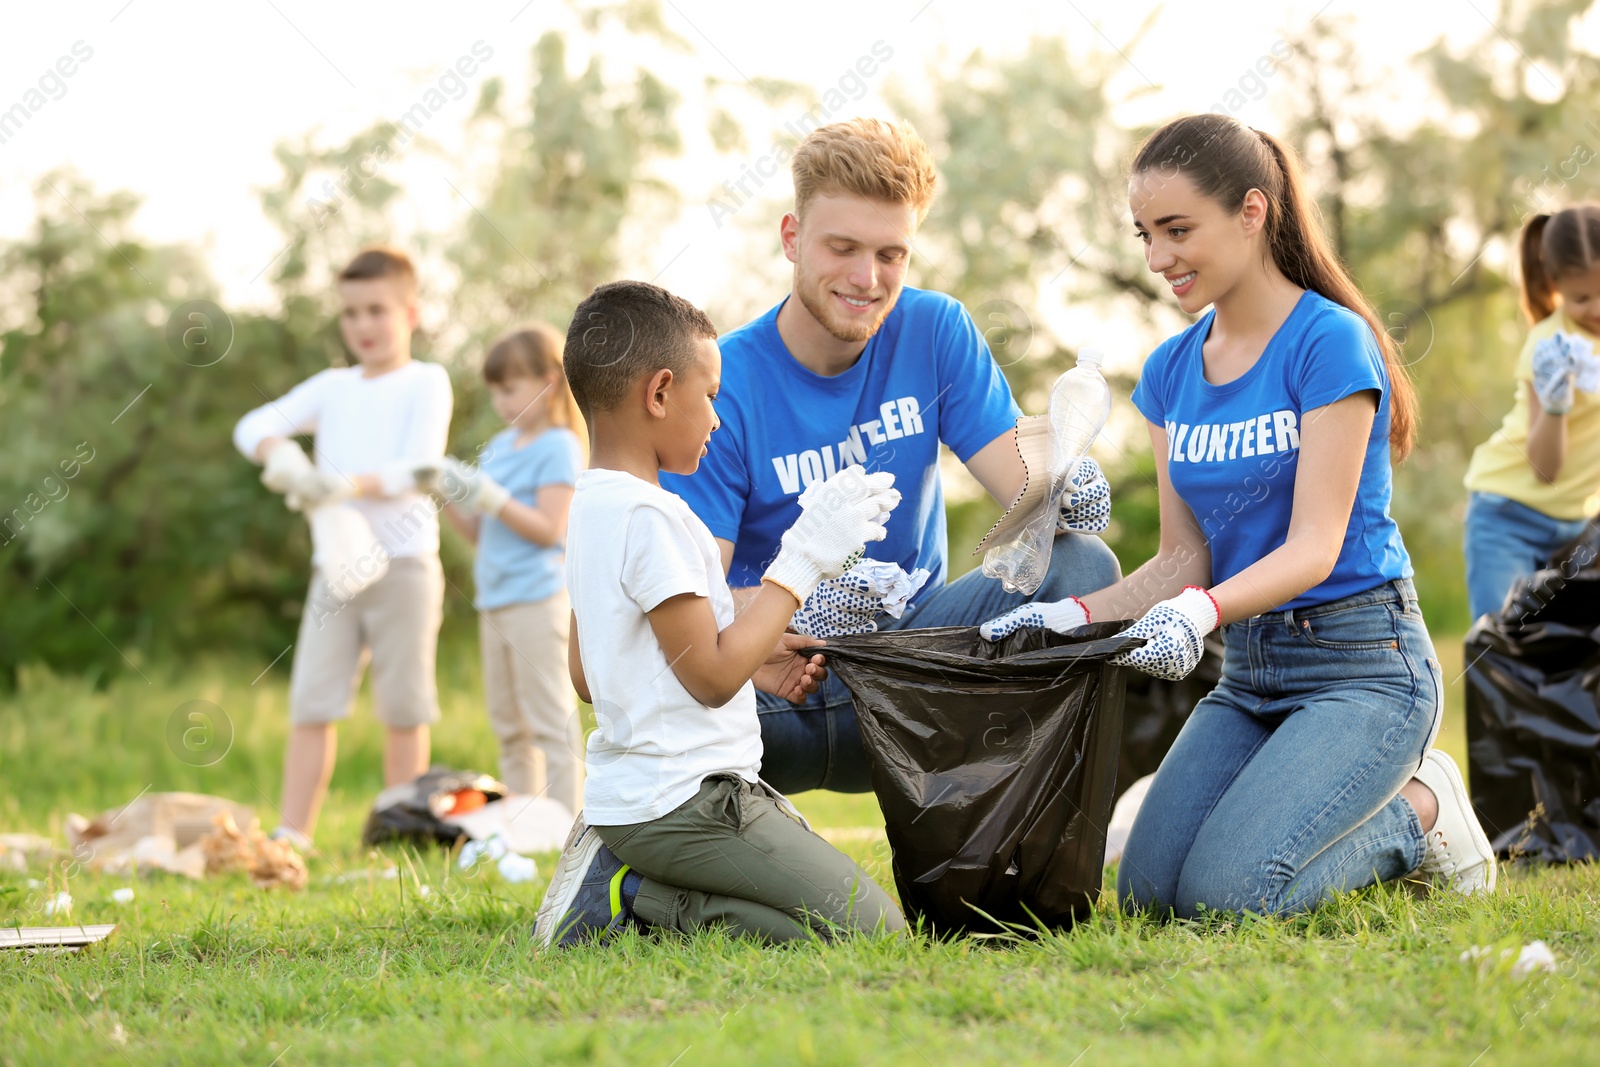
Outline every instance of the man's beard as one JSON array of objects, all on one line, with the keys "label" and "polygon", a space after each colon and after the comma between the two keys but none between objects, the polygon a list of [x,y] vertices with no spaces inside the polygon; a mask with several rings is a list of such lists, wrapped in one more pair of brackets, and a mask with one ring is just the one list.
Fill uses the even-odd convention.
[{"label": "man's beard", "polygon": [[843,313],[831,304],[832,293],[827,292],[817,293],[815,283],[806,273],[800,272],[797,277],[796,291],[803,306],[822,327],[838,340],[850,343],[867,342],[876,333],[897,302],[899,291],[895,291],[885,299],[882,312],[873,320],[858,320],[844,318]]}]

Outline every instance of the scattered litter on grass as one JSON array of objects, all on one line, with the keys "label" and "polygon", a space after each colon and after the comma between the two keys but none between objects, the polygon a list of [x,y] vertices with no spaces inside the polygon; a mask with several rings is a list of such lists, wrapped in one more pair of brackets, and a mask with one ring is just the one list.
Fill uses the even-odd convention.
[{"label": "scattered litter on grass", "polygon": [[106,810],[92,820],[78,814],[68,814],[66,828],[73,855],[93,871],[113,875],[136,873],[140,869],[158,869],[200,880],[207,872],[206,856],[200,840],[215,830],[214,816],[229,812],[237,826],[255,828],[257,821],[252,809],[222,797],[193,793],[145,793],[123,807]]},{"label": "scattered litter on grass", "polygon": [[511,883],[520,883],[532,880],[537,874],[537,865],[533,860],[514,849],[511,842],[504,834],[496,833],[484,840],[469,840],[462,847],[457,860],[459,870],[468,870],[486,860],[495,862],[502,878]]},{"label": "scattered litter on grass", "polygon": [[135,895],[134,890],[130,887],[121,887],[112,892],[111,897],[114,902],[120,904],[127,904],[133,902]]},{"label": "scattered litter on grass", "polygon": [[32,862],[46,862],[55,857],[58,851],[50,839],[32,833],[0,833],[0,869],[24,872]]},{"label": "scattered litter on grass", "polygon": [[516,853],[508,853],[498,861],[497,866],[501,876],[506,881],[512,883],[521,883],[533,880],[537,874],[537,866],[534,860]]},{"label": "scattered litter on grass", "polygon": [[485,840],[469,840],[463,845],[458,858],[458,870],[468,870],[485,858],[496,861],[506,856],[510,848],[502,835],[496,834]]},{"label": "scattered litter on grass", "polygon": [[43,903],[43,911],[46,916],[68,913],[72,909],[73,899],[69,892],[62,891],[57,893]]},{"label": "scattered litter on grass", "polygon": [[243,869],[259,888],[283,887],[296,890],[304,889],[308,879],[308,873],[304,861],[287,840],[269,838],[255,824],[247,831],[240,831],[231,811],[220,811],[213,818],[214,830],[199,841],[205,860],[205,873],[210,874]]},{"label": "scattered litter on grass", "polygon": [[[1536,940],[1523,946],[1517,953],[1509,972],[1512,978],[1520,980],[1532,974],[1554,972],[1557,968],[1557,962],[1552,952],[1542,940]],[[1495,963],[1510,958],[1514,950],[1510,948],[1503,949],[1496,955],[1490,946],[1473,945],[1461,953],[1460,962],[1477,964],[1480,971],[1486,971]]]}]

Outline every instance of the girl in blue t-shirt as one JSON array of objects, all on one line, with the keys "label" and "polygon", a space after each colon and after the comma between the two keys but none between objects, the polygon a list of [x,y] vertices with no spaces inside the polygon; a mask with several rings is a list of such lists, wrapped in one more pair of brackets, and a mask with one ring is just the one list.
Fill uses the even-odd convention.
[{"label": "girl in blue t-shirt", "polygon": [[500,778],[514,792],[549,796],[577,812],[582,796],[582,737],[567,665],[570,610],[564,579],[564,543],[575,478],[584,466],[581,440],[583,422],[567,384],[561,358],[563,337],[549,326],[536,325],[509,332],[490,346],[482,366],[495,411],[509,425],[480,451],[476,469],[447,457],[433,486],[447,498],[446,517],[477,549],[474,571],[487,708],[500,748]]},{"label": "girl in blue t-shirt", "polygon": [[1328,245],[1291,148],[1228,117],[1211,114],[1180,119],[1153,133],[1135,158],[1129,189],[1134,225],[1149,264],[1197,323],[1158,347],[1146,363],[1132,400],[1149,421],[1160,492],[1161,548],[1154,558],[1117,584],[1077,600],[1020,608],[983,628],[988,637],[1028,624],[1066,631],[1091,619],[1139,618],[1127,632],[1146,643],[1113,659],[1159,677],[1181,679],[1199,664],[1205,635],[1225,623],[1222,680],[1197,706],[1157,772],[1130,833],[1117,875],[1124,906],[1193,917],[1206,910],[1290,913],[1314,907],[1336,893],[1421,870],[1464,893],[1494,889],[1495,861],[1453,761],[1431,748],[1441,713],[1441,672],[1412,587],[1410,561],[1390,512],[1391,465],[1411,447],[1415,424],[1414,392],[1390,339]]}]

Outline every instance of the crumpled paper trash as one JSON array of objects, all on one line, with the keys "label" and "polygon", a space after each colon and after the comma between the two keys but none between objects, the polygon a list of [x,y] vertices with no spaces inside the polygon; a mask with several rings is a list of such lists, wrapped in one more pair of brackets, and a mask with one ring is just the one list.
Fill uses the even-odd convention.
[{"label": "crumpled paper trash", "polygon": [[47,916],[64,915],[70,912],[73,904],[73,897],[67,891],[60,891],[43,902],[43,913]]},{"label": "crumpled paper trash", "polygon": [[288,841],[268,837],[255,824],[247,831],[240,831],[231,812],[223,811],[213,816],[214,831],[201,839],[199,843],[205,859],[205,874],[213,874],[236,870],[244,870],[259,888],[281,887],[296,890],[304,889],[308,879],[308,872],[303,859]]},{"label": "crumpled paper trash", "polygon": [[[1523,946],[1517,953],[1509,973],[1513,979],[1521,980],[1535,973],[1547,973],[1557,971],[1557,962],[1553,953],[1542,940],[1536,940]],[[1476,963],[1482,971],[1494,963],[1511,957],[1514,950],[1510,948],[1502,949],[1497,957],[1489,946],[1475,945],[1461,952],[1460,963]]]},{"label": "crumpled paper trash", "polygon": [[898,563],[868,559],[861,562],[852,569],[852,573],[865,577],[871,594],[882,596],[882,609],[896,620],[902,616],[910,600],[923,586],[931,575],[925,568],[918,568],[908,574]]}]

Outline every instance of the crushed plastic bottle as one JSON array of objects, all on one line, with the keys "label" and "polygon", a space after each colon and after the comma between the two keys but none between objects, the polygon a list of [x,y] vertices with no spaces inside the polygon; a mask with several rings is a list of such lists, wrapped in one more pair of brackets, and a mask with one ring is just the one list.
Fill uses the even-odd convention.
[{"label": "crushed plastic bottle", "polygon": [[1108,421],[1111,407],[1110,390],[1100,370],[1104,355],[1096,349],[1086,348],[1079,352],[1075,366],[1061,375],[1052,388],[1048,411],[1051,443],[1050,490],[1038,510],[1010,541],[987,550],[981,572],[1001,581],[1007,591],[1031,595],[1040,587],[1049,568],[1060,501],[1078,464]]}]

